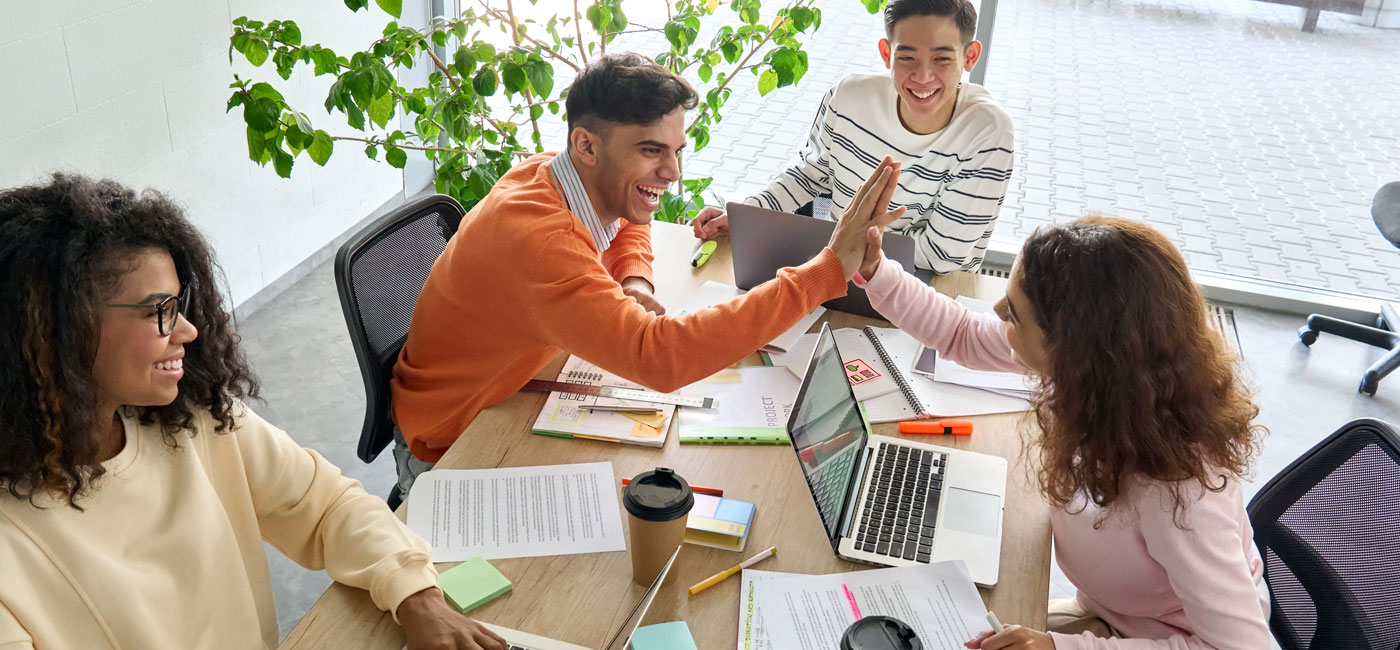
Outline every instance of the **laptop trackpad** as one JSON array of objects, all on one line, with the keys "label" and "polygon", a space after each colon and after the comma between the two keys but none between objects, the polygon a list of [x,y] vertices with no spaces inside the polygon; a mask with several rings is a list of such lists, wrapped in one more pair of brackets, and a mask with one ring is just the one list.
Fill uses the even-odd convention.
[{"label": "laptop trackpad", "polygon": [[976,535],[993,538],[997,537],[1001,510],[1001,498],[995,495],[948,486],[943,493],[944,509],[942,527]]}]

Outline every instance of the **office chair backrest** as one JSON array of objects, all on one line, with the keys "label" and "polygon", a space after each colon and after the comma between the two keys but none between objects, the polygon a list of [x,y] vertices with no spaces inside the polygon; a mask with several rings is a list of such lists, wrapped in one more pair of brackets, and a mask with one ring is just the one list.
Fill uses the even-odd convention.
[{"label": "office chair backrest", "polygon": [[403,206],[365,228],[339,248],[335,262],[335,276],[342,307],[366,389],[366,412],[357,452],[362,461],[370,463],[393,438],[389,388],[392,370],[406,338],[418,296],[434,263],[464,216],[463,208],[453,198],[443,195],[433,195]]},{"label": "office chair backrest", "polygon": [[1400,247],[1400,181],[1395,181],[1382,186],[1373,199],[1372,212],[1373,219],[1378,229],[1389,242],[1396,247]]},{"label": "office chair backrest", "polygon": [[1395,650],[1400,647],[1400,523],[1400,438],[1391,426],[1374,419],[1360,419],[1347,424],[1299,458],[1268,482],[1247,506],[1255,534],[1255,542],[1263,558],[1272,602],[1271,629],[1284,650],[1314,650],[1352,648]]}]

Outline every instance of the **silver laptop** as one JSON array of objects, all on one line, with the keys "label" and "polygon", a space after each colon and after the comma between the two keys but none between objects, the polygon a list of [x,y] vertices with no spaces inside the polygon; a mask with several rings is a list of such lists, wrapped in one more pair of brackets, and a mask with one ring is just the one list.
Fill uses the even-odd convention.
[{"label": "silver laptop", "polygon": [[[735,283],[740,289],[748,290],[775,277],[779,269],[803,264],[819,253],[829,243],[836,222],[765,209],[731,201],[727,206]],[[887,232],[883,238],[882,249],[888,259],[898,262],[901,266],[927,282],[933,277],[932,271],[916,270],[914,263],[915,242],[907,236]],[[872,308],[864,290],[849,282],[846,296],[824,303],[827,308],[875,318],[884,318]]]},{"label": "silver laptop", "polygon": [[829,327],[824,323],[786,428],[833,550],[843,559],[885,566],[901,566],[957,559],[964,560],[974,582],[988,587],[997,583],[1008,464],[1004,458],[871,434],[842,366],[842,358]]},{"label": "silver laptop", "polygon": [[[626,618],[616,630],[608,643],[600,650],[624,650],[630,643],[631,639],[659,590],[682,547],[678,547]],[[509,650],[594,650],[585,647],[482,622],[482,625],[500,636],[507,641]]]}]

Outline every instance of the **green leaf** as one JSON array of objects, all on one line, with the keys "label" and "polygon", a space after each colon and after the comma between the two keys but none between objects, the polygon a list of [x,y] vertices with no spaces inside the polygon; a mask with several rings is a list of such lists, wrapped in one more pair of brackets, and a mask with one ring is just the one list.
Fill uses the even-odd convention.
[{"label": "green leaf", "polygon": [[365,155],[373,160],[377,160],[378,153],[378,149],[376,145],[370,144],[365,149]]},{"label": "green leaf", "polygon": [[557,115],[559,111],[559,103],[556,101],[552,101],[548,103],[548,108],[551,113]]},{"label": "green leaf", "polygon": [[270,85],[263,82],[259,82],[250,87],[249,92],[253,98],[264,98],[273,100],[279,102],[285,102],[283,95]]},{"label": "green leaf", "polygon": [[492,44],[484,41],[478,41],[472,44],[472,51],[477,61],[484,65],[496,57],[496,49]]},{"label": "green leaf", "polygon": [[275,170],[278,175],[283,178],[289,178],[291,173],[294,162],[293,156],[279,148],[273,148],[271,151]]},{"label": "green leaf", "polygon": [[478,165],[473,167],[467,177],[467,189],[470,195],[476,198],[484,197],[494,185],[497,179],[486,165]]},{"label": "green leaf", "polygon": [[299,129],[294,127],[285,129],[285,139],[292,154],[294,156],[307,148],[313,139],[312,135],[304,133]]},{"label": "green leaf", "polygon": [[464,45],[458,48],[454,55],[453,64],[454,71],[462,78],[466,78],[475,70],[476,62],[470,48]]},{"label": "green leaf", "polygon": [[704,83],[708,83],[713,73],[712,67],[708,64],[702,64],[698,70],[698,75]]},{"label": "green leaf", "polygon": [[265,151],[265,139],[262,133],[255,130],[251,127],[246,128],[246,137],[249,153],[249,158],[254,162],[261,164]]},{"label": "green leaf", "polygon": [[386,149],[385,157],[387,163],[396,168],[403,169],[406,163],[407,156],[404,150],[397,147]]},{"label": "green leaf", "polygon": [[376,0],[376,4],[384,11],[395,18],[400,18],[402,13],[402,0]]},{"label": "green leaf", "polygon": [[521,93],[527,88],[528,84],[524,70],[516,64],[507,62],[501,65],[501,79],[507,95]]},{"label": "green leaf", "polygon": [[684,26],[677,21],[673,20],[666,23],[663,30],[666,37],[674,51],[683,51],[687,44],[685,38]]},{"label": "green leaf", "polygon": [[344,0],[346,6],[353,11],[357,11],[368,7],[368,0]]},{"label": "green leaf", "polygon": [[497,89],[498,83],[498,79],[495,70],[488,68],[482,68],[476,74],[473,79],[472,86],[476,93],[484,97],[493,95]]},{"label": "green leaf", "polygon": [[756,24],[760,19],[759,8],[750,6],[751,7],[746,7],[740,11],[740,17],[743,22],[749,24]]},{"label": "green leaf", "polygon": [[697,152],[703,149],[708,143],[710,139],[709,129],[701,125],[698,125],[690,130],[690,135],[694,142],[693,151]]},{"label": "green leaf", "polygon": [[384,128],[392,117],[394,112],[394,99],[391,94],[386,93],[371,100],[368,109],[368,114],[372,122],[380,128]]},{"label": "green leaf", "polygon": [[585,15],[587,19],[596,31],[600,33],[605,32],[607,27],[611,22],[611,11],[606,5],[600,4],[594,4],[586,10]]},{"label": "green leaf", "polygon": [[868,13],[875,14],[880,11],[885,3],[885,0],[862,0],[863,3]]},{"label": "green leaf", "polygon": [[331,155],[333,150],[333,141],[325,131],[318,130],[314,133],[312,141],[307,148],[307,152],[311,158],[317,165],[324,166],[327,162]]},{"label": "green leaf", "polygon": [[249,62],[255,67],[260,66],[267,60],[269,53],[266,43],[260,39],[250,39],[243,53]]},{"label": "green leaf", "polygon": [[343,107],[347,117],[348,124],[353,128],[361,131],[365,130],[365,115],[361,109],[352,103],[346,103]]},{"label": "green leaf", "polygon": [[737,62],[742,53],[742,49],[741,45],[733,41],[729,41],[721,45],[721,52],[726,62],[732,64]]},{"label": "green leaf", "polygon": [[300,46],[302,37],[299,27],[293,22],[284,20],[281,24],[281,32],[278,38],[290,46]]},{"label": "green leaf", "polygon": [[759,79],[758,88],[760,95],[764,96],[773,90],[778,86],[779,75],[771,69],[762,72]]},{"label": "green leaf", "polygon": [[538,120],[543,114],[544,110],[542,106],[537,104],[531,106],[529,110],[530,118],[533,121]]},{"label": "green leaf", "polygon": [[367,107],[373,97],[374,76],[364,68],[347,73],[344,77],[348,82],[355,104],[361,107]]},{"label": "green leaf", "polygon": [[226,113],[232,110],[233,108],[243,104],[247,96],[244,92],[235,92],[228,100],[226,108]]},{"label": "green leaf", "polygon": [[265,98],[258,98],[244,105],[244,118],[248,126],[260,133],[268,133],[277,130],[281,111],[276,102]]},{"label": "green leaf", "polygon": [[540,99],[546,99],[550,94],[553,87],[553,66],[544,60],[536,59],[526,65],[525,72],[530,84]]},{"label": "green leaf", "polygon": [[441,31],[434,31],[431,35],[431,41],[439,47],[446,47],[448,42],[448,34]]}]

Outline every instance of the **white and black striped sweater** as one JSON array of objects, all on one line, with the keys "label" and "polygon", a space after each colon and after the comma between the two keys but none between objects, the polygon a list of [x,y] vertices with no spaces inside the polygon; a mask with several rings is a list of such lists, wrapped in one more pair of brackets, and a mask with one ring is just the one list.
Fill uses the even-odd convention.
[{"label": "white and black striped sweater", "polygon": [[943,273],[959,269],[974,270],[981,265],[1011,176],[1014,151],[1012,120],[983,87],[963,82],[951,121],[942,131],[927,135],[914,134],[903,127],[897,113],[897,94],[888,75],[848,75],[825,95],[816,115],[807,144],[796,163],[773,179],[767,189],[745,200],[746,204],[791,212],[822,194],[831,194],[834,214],[840,214],[849,204],[853,195],[886,154],[902,163],[900,178],[891,203],[908,208],[905,215],[891,226],[890,231],[911,236],[917,242],[915,262],[917,267]]}]

